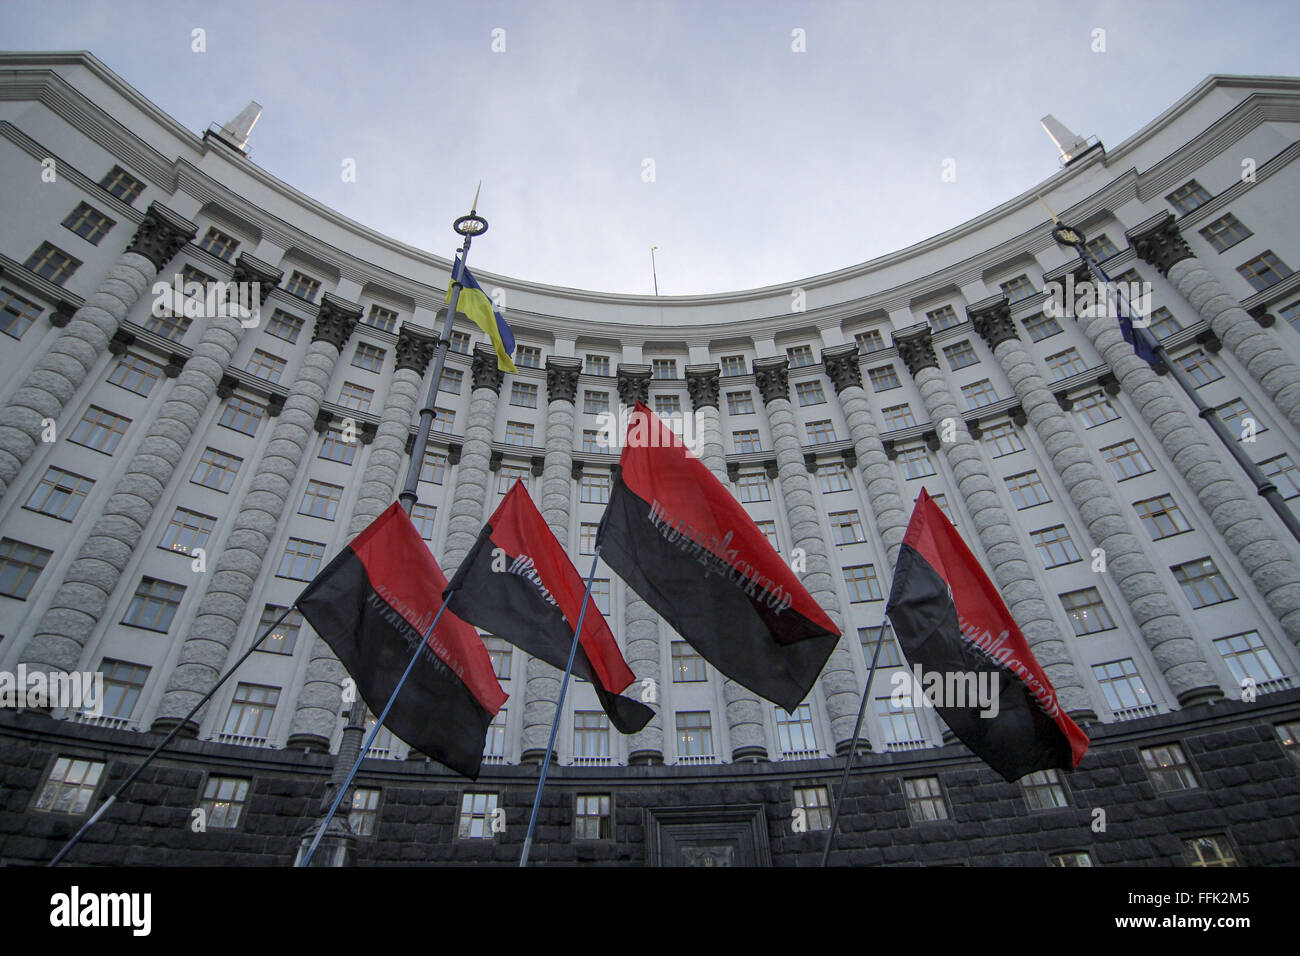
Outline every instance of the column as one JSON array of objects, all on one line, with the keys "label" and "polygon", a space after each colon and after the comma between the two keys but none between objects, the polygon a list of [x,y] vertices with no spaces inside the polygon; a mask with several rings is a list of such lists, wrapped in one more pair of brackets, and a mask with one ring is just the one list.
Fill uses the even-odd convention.
[{"label": "column", "polygon": [[[405,479],[407,462],[406,441],[421,395],[423,378],[438,341],[437,337],[404,323],[399,332],[395,353],[395,370],[361,477],[360,492],[349,523],[348,540],[352,540],[393,503]],[[342,703],[341,686],[347,674],[327,642],[314,635],[311,654],[287,740],[290,747],[328,748]]]},{"label": "column", "polygon": [[1104,315],[1077,319],[1078,325],[1113,371],[1120,385],[1162,446],[1165,456],[1183,477],[1211,519],[1217,532],[1242,564],[1256,588],[1292,642],[1300,645],[1300,566],[1275,532],[1278,523],[1262,516],[1253,488],[1248,492],[1246,477],[1223,461],[1227,454],[1215,440],[1212,445],[1206,429],[1196,427],[1192,417],[1185,411],[1188,399],[1174,396],[1173,391],[1123,339],[1117,321]]},{"label": "column", "polygon": [[[177,380],[83,544],[23,653],[23,661],[43,669],[69,671],[76,668],[83,652],[149,522],[168,485],[224,375],[245,329],[238,317],[220,313],[206,318],[202,337],[183,368],[167,365],[167,374]],[[232,280],[236,282],[260,282],[263,303],[283,273],[249,256],[241,255]],[[126,344],[116,335],[107,348],[115,354],[125,353]]]},{"label": "column", "polygon": [[[224,671],[240,623],[285,508],[286,500],[304,454],[314,439],[314,425],[340,353],[362,312],[361,307],[326,293],[319,308],[312,339],[260,462],[207,588],[200,600],[190,635],[185,641],[154,721],[153,730],[169,729],[181,720]],[[182,732],[195,735],[202,715],[197,715]]]},{"label": "column", "polygon": [[1013,618],[1020,627],[1067,713],[1076,720],[1097,720],[1089,697],[1081,683],[1064,638],[1044,599],[1041,587],[1018,540],[1009,517],[998,498],[984,462],[938,367],[928,326],[913,332],[893,336],[900,355],[916,382],[936,430],[945,431],[949,420],[956,426],[952,441],[941,442],[993,572],[993,576]]},{"label": "column", "polygon": [[75,313],[46,353],[35,361],[35,367],[0,412],[0,499],[33,453],[41,432],[43,419],[58,419],[64,407],[78,389],[122,323],[164,265],[173,258],[196,233],[198,226],[155,201],[150,206],[134,237],[96,289]]},{"label": "column", "polygon": [[[778,474],[791,528],[793,547],[805,551],[807,569],[801,579],[805,587],[841,631],[844,627],[821,524],[795,423],[795,417],[788,395],[788,358],[754,360],[756,383],[764,401],[777,458]],[[836,753],[846,753],[851,745],[861,694],[843,633],[819,677],[824,696]]]},{"label": "column", "polygon": [[1292,425],[1300,430],[1300,369],[1274,331],[1261,327],[1192,252],[1183,239],[1172,214],[1166,211],[1126,232],[1126,237],[1139,257],[1158,268],[1241,363]]},{"label": "column", "polygon": [[488,491],[490,462],[498,401],[504,373],[498,369],[495,353],[489,346],[480,343],[475,346],[472,358],[471,373],[473,388],[456,484],[453,494],[445,549],[440,563],[450,579],[476,540],[486,517],[484,512]]},{"label": "column", "polygon": [[966,308],[974,328],[984,339],[1015,390],[1027,419],[1039,436],[1093,544],[1105,552],[1107,572],[1112,576],[1138,622],[1143,638],[1180,705],[1185,707],[1223,697],[1217,679],[1192,635],[1190,625],[1175,606],[1144,547],[1135,513],[1123,511],[1083,442],[1076,427],[1046,385],[1019,338],[1005,295]]},{"label": "column", "polygon": [[[727,480],[719,404],[720,368],[715,364],[688,366],[685,371],[687,384],[694,411],[696,435],[700,441],[701,461],[725,487]],[[745,760],[766,761],[768,757],[764,706],[755,694],[725,675],[723,679],[723,691],[733,762]]]}]

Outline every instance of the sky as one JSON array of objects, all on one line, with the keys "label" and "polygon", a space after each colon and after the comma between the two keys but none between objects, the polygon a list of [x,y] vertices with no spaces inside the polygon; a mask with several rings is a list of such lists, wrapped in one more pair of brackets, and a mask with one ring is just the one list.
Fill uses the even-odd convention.
[{"label": "sky", "polygon": [[1242,0],[1230,5],[1190,0],[772,2],[768,0],[617,0],[254,2],[0,0],[0,47],[9,50],[87,50],[195,134],[231,119],[252,99],[265,108],[248,145],[250,160],[291,186],[361,224],[433,254],[448,258],[458,243],[451,221],[467,212],[481,179],[479,211],[491,225],[472,250],[470,264],[490,274],[594,291],[637,294],[654,292],[651,250],[662,296],[715,293],[788,283],[883,256],[956,226],[1039,184],[1060,169],[1060,155],[1039,122],[1049,112],[1075,132],[1117,146],[1212,73],[1299,75],[1300,3]]}]

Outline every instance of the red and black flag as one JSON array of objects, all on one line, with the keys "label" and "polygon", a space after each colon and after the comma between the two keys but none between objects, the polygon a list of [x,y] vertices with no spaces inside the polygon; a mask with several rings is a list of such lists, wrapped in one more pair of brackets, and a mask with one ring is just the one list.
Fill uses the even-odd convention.
[{"label": "red and black flag", "polygon": [[638,595],[723,674],[793,713],[815,682],[840,636],[837,628],[730,492],[644,404],[638,402],[631,417],[609,503],[600,525],[597,539],[601,557]]},{"label": "red and black flag", "polygon": [[374,713],[381,713],[421,641],[423,649],[384,723],[397,737],[451,769],[474,780],[478,776],[488,727],[507,697],[496,678],[489,655],[475,629],[447,612],[430,635],[429,628],[441,607],[446,578],[400,504],[394,503],[362,532],[310,583],[295,605],[327,643],[356,682],[359,695]]},{"label": "red and black flag", "polygon": [[[453,578],[445,595],[451,612],[561,670],[566,667],[586,589],[585,582],[562,549],[522,483],[516,481],[489,520]],[[620,695],[635,679],[594,599],[588,602],[580,641],[574,658],[573,673],[590,682],[611,722],[622,734],[640,731],[654,714],[644,703]]]},{"label": "red and black flag", "polygon": [[1056,768],[1073,771],[1089,747],[1089,739],[1066,713],[995,586],[945,515],[923,489],[918,498],[901,547],[886,611],[916,677],[908,676],[913,704],[933,705],[956,736],[1009,782],[1035,771]]}]

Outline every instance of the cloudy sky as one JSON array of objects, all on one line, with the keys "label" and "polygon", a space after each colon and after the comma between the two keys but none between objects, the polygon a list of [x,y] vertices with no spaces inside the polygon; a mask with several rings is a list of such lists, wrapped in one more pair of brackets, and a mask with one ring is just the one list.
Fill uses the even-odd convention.
[{"label": "cloudy sky", "polygon": [[[87,50],[195,133],[231,118],[252,99],[265,108],[249,146],[251,159],[283,181],[369,227],[444,257],[456,245],[450,222],[467,210],[478,180],[491,232],[475,245],[471,262],[485,272],[583,289],[631,293],[652,292],[650,247],[655,244],[661,295],[720,292],[788,282],[877,257],[944,231],[1030,188],[1059,169],[1059,155],[1038,122],[1049,111],[1078,133],[1116,146],[1211,73],[1296,74],[1300,3],[1247,0],[1229,6],[1197,0],[1083,0],[848,2],[533,0],[526,2],[183,2],[0,0],[0,44],[16,50]],[[952,160],[956,181],[942,180],[945,160]],[[344,181],[347,160],[355,162],[355,181]]]}]

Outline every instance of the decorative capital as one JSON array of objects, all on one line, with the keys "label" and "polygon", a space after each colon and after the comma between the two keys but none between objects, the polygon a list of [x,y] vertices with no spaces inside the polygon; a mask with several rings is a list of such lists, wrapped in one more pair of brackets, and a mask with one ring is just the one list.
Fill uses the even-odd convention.
[{"label": "decorative capital", "polygon": [[165,377],[174,379],[179,376],[184,367],[186,359],[185,357],[176,353],[171,353],[167,364],[164,368]]},{"label": "decorative capital", "polygon": [[967,307],[966,312],[976,332],[984,339],[990,350],[996,350],[997,346],[1006,341],[1018,339],[1018,332],[1012,319],[1009,302],[1005,295],[1001,295],[991,300],[987,300]]},{"label": "decorative capital", "polygon": [[404,454],[410,456],[413,451],[416,435],[413,433],[408,433],[404,445]]},{"label": "decorative capital", "polygon": [[858,460],[855,449],[851,448],[843,449],[842,456],[843,461],[847,468],[852,469],[856,469],[858,465]]},{"label": "decorative capital", "polygon": [[862,387],[862,379],[859,352],[856,342],[850,344],[823,349],[822,354],[822,362],[837,394],[850,386]]},{"label": "decorative capital", "polygon": [[1107,395],[1113,397],[1118,395],[1121,391],[1120,384],[1117,378],[1113,373],[1107,372],[1099,376],[1097,380],[1097,384],[1102,387]]},{"label": "decorative capital", "polygon": [[1055,397],[1059,407],[1066,412],[1072,411],[1075,403],[1073,399],[1063,392],[1055,395]]},{"label": "decorative capital", "polygon": [[968,431],[972,439],[978,440],[982,437],[983,433],[978,417],[967,422]]},{"label": "decorative capital", "polygon": [[423,377],[439,341],[437,336],[419,329],[404,322],[400,327],[395,352],[395,371],[406,369],[414,371],[418,376]]},{"label": "decorative capital", "polygon": [[637,402],[648,403],[648,394],[651,371],[651,367],[647,365],[624,365],[620,363],[617,368],[617,388],[621,403],[632,408]]},{"label": "decorative capital", "polygon": [[462,445],[454,443],[448,445],[447,455],[449,464],[453,466],[458,465],[461,459]]},{"label": "decorative capital", "polygon": [[153,264],[156,270],[161,270],[197,233],[198,225],[155,201],[150,204],[143,220],[125,251],[135,253],[145,257]]},{"label": "decorative capital", "polygon": [[776,479],[779,473],[778,462],[774,459],[769,459],[763,463],[766,475],[770,479]]},{"label": "decorative capital", "polygon": [[108,343],[108,349],[111,354],[120,356],[126,353],[130,345],[134,343],[135,339],[134,335],[124,329],[118,329]]},{"label": "decorative capital", "polygon": [[59,303],[49,316],[50,325],[56,328],[63,328],[67,326],[76,311],[76,307],[70,303],[65,301]]},{"label": "decorative capital", "polygon": [[533,456],[530,460],[530,472],[533,477],[541,477],[544,470],[544,458],[541,456]]},{"label": "decorative capital", "polygon": [[1268,311],[1266,306],[1261,305],[1248,310],[1248,314],[1263,328],[1268,328],[1273,326],[1276,320],[1274,316]]},{"label": "decorative capital", "polygon": [[937,451],[940,447],[940,442],[936,429],[931,429],[922,434],[926,447],[932,452]]},{"label": "decorative capital", "polygon": [[804,454],[804,461],[806,470],[810,474],[815,474],[817,471],[817,458],[815,453],[808,452]]},{"label": "decorative capital", "polygon": [[1017,426],[1022,428],[1026,426],[1027,422],[1027,417],[1023,409],[1020,405],[1016,405],[1008,410],[1009,416],[1012,422]]},{"label": "decorative capital", "polygon": [[931,330],[928,325],[920,325],[904,333],[898,332],[894,333],[894,343],[910,374],[914,377],[922,370],[926,368],[938,369],[937,358],[933,348]]},{"label": "decorative capital", "polygon": [[238,381],[233,377],[229,375],[224,375],[218,383],[216,391],[217,395],[220,399],[224,400],[230,397],[238,386]]},{"label": "decorative capital", "polygon": [[765,405],[774,400],[781,399],[789,400],[788,371],[788,357],[779,358],[756,359],[753,364],[756,383]]},{"label": "decorative capital", "polygon": [[738,481],[740,467],[738,463],[734,462],[728,462],[726,468],[729,481],[734,482]]},{"label": "decorative capital", "polygon": [[284,272],[263,261],[243,252],[237,256],[232,275],[232,281],[238,283],[258,283],[260,302],[264,304],[273,289],[277,287],[283,278]]},{"label": "decorative capital", "polygon": [[319,307],[312,338],[312,342],[324,340],[341,352],[362,314],[363,310],[360,305],[339,298],[326,292]]},{"label": "decorative capital", "polygon": [[323,434],[329,430],[332,420],[332,416],[330,412],[326,410],[320,410],[314,422],[314,430],[319,433]]},{"label": "decorative capital", "polygon": [[886,439],[881,442],[882,448],[888,460],[892,461],[896,459],[898,454],[896,444],[894,440]]},{"label": "decorative capital", "polygon": [[376,436],[377,432],[377,424],[370,422],[362,422],[359,432],[360,441],[364,445],[370,445]]},{"label": "decorative capital", "polygon": [[494,450],[490,453],[489,466],[489,471],[495,473],[500,470],[501,465],[503,461],[503,452]]},{"label": "decorative capital", "polygon": [[582,478],[584,467],[584,463],[578,459],[571,462],[571,479],[577,481]]},{"label": "decorative capital", "polygon": [[1167,276],[1170,268],[1176,263],[1194,255],[1182,237],[1172,213],[1166,211],[1125,232],[1125,236],[1138,256],[1146,262],[1157,267],[1162,275]]},{"label": "decorative capital", "polygon": [[471,370],[472,381],[474,390],[486,388],[499,395],[505,372],[499,369],[497,355],[492,347],[484,343],[477,343],[473,352]]},{"label": "decorative capital", "polygon": [[1200,345],[1208,352],[1215,354],[1219,352],[1222,347],[1222,343],[1213,330],[1207,328],[1196,337],[1196,342]]},{"label": "decorative capital", "polygon": [[685,372],[688,391],[695,411],[705,407],[719,408],[719,398],[720,368],[715,365],[695,365],[686,367]]},{"label": "decorative capital", "polygon": [[269,397],[267,405],[268,415],[273,418],[279,416],[283,410],[285,403],[285,396],[273,392]]},{"label": "decorative capital", "polygon": [[582,364],[581,359],[549,356],[545,363],[548,402],[564,401],[571,404],[575,402],[578,382]]}]

